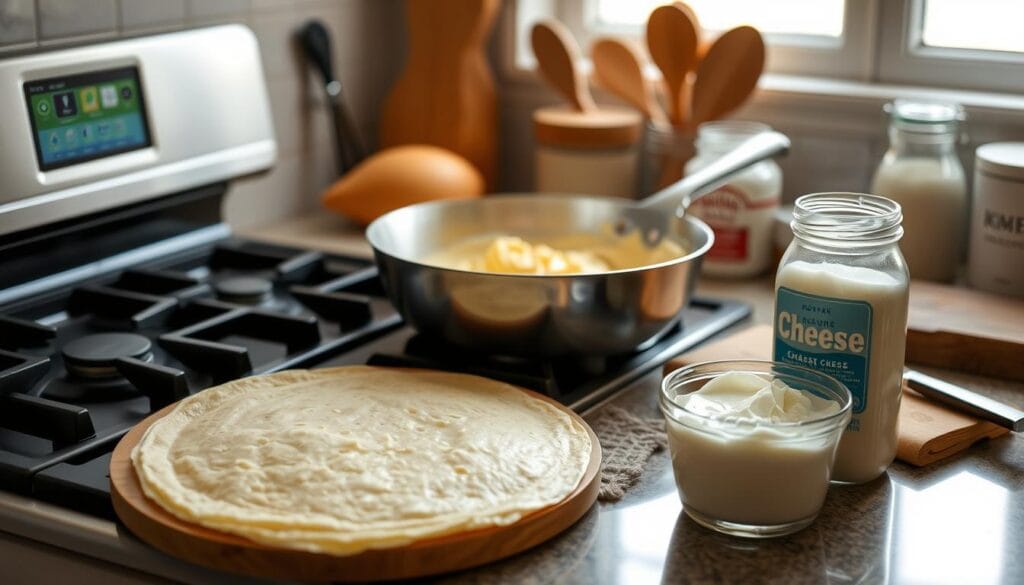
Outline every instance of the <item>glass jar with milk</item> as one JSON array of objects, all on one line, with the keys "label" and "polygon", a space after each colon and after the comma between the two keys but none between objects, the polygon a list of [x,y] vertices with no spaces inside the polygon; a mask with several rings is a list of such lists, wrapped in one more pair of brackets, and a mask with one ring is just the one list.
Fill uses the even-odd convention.
[{"label": "glass jar with milk", "polygon": [[792,225],[794,238],[783,257],[775,281],[774,360],[803,366],[833,376],[847,386],[853,397],[853,417],[840,441],[833,472],[835,482],[864,483],[882,474],[895,457],[897,446],[897,417],[901,396],[909,291],[908,271],[898,244],[903,234],[901,206],[882,196],[851,193],[818,193],[797,198]]},{"label": "glass jar with milk", "polygon": [[874,176],[872,192],[889,198],[899,203],[903,210],[903,226],[905,233],[900,246],[913,278],[945,282],[953,281],[961,259],[967,222],[967,196],[965,172],[955,150],[960,138],[960,124],[964,118],[962,107],[956,104],[896,100],[885,107],[890,116],[889,135],[890,145]]}]

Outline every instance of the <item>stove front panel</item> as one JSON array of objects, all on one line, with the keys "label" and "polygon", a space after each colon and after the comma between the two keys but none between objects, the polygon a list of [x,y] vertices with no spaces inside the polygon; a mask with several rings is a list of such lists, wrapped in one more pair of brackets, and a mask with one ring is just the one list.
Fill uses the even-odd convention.
[{"label": "stove front panel", "polygon": [[[242,25],[229,25],[94,44],[0,60],[0,109],[5,117],[0,139],[0,176],[5,180],[0,196],[0,236],[269,169],[276,158],[276,145],[258,46],[252,31]],[[126,71],[134,74],[104,81],[103,74]],[[137,104],[139,116],[133,117],[124,104]],[[101,153],[100,144],[109,144],[111,148]]]}]

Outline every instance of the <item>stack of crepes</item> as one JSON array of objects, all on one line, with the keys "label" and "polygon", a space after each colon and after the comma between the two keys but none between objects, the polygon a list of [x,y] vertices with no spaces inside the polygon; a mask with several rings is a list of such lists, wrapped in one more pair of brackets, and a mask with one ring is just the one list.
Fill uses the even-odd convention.
[{"label": "stack of crepes", "polygon": [[356,366],[312,371],[292,371],[234,381],[186,398],[171,413],[151,426],[131,455],[144,494],[181,520],[274,546],[340,555],[355,554],[368,549],[396,547],[425,538],[515,522],[524,515],[559,502],[577,487],[589,463],[592,445],[587,431],[577,421],[551,404],[505,384],[473,376],[429,371]]}]

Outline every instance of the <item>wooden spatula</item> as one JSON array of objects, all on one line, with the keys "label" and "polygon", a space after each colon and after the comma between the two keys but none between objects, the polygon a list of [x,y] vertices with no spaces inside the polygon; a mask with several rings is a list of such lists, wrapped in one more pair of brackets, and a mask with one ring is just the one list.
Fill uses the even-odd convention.
[{"label": "wooden spatula", "polygon": [[688,100],[687,89],[687,77],[690,70],[696,68],[698,39],[695,23],[679,4],[659,6],[651,14],[647,22],[646,35],[649,52],[654,63],[660,69],[666,87],[669,117],[673,125],[681,126],[685,123]]},{"label": "wooden spatula", "polygon": [[658,128],[669,128],[669,122],[657,101],[651,88],[643,74],[641,57],[635,48],[617,39],[605,38],[596,41],[591,50],[591,55],[597,80],[601,85],[639,110]]},{"label": "wooden spatula", "polygon": [[531,32],[531,43],[541,74],[547,82],[566,98],[575,109],[581,112],[593,111],[597,109],[583,76],[576,66],[579,60],[579,49],[570,32],[560,22],[550,20],[536,23]]},{"label": "wooden spatula", "polygon": [[699,64],[694,82],[688,126],[695,128],[703,122],[721,118],[736,109],[751,95],[764,68],[765,46],[761,34],[753,27],[741,26],[725,32],[715,41]]}]

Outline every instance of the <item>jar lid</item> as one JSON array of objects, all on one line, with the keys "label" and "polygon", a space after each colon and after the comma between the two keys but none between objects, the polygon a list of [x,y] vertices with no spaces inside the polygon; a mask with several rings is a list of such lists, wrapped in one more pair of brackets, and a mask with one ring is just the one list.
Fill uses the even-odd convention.
[{"label": "jar lid", "polygon": [[772,130],[771,126],[758,122],[735,120],[704,122],[698,126],[696,144],[699,150],[714,153],[726,153],[754,136]]},{"label": "jar lid", "polygon": [[616,107],[603,107],[595,111],[581,112],[563,106],[539,108],[533,112],[534,133],[538,143],[551,146],[600,149],[604,148],[629,146],[638,142],[642,133],[642,116],[635,109]]},{"label": "jar lid", "polygon": [[950,102],[939,102],[898,99],[885,105],[883,110],[891,116],[893,124],[901,129],[913,132],[930,133],[947,133],[965,119],[964,109],[958,104]]},{"label": "jar lid", "polygon": [[1013,179],[1024,180],[1024,142],[1001,142],[985,144],[976,149],[976,171],[1000,175]]}]

